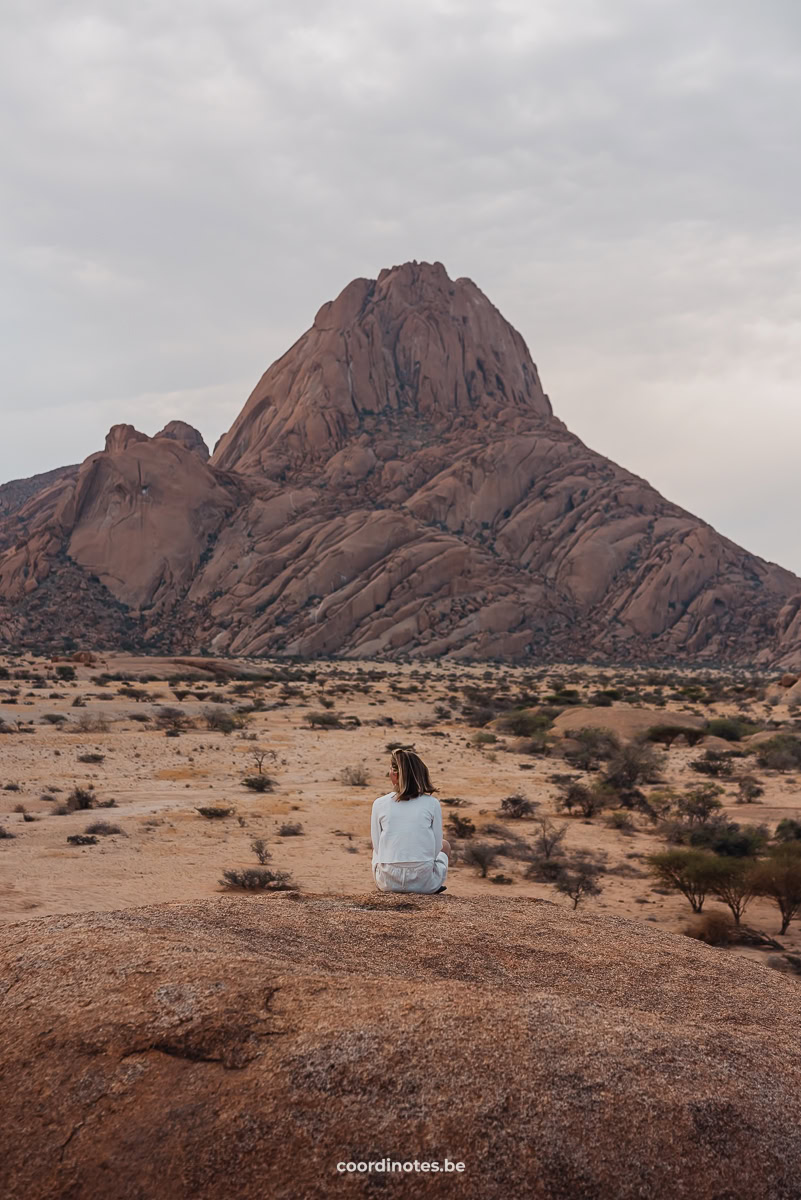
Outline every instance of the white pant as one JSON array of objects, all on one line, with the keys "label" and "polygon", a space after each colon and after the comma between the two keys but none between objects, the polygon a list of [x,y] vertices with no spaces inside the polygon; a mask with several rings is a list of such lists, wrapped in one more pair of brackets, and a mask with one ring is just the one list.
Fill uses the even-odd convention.
[{"label": "white pant", "polygon": [[431,894],[436,892],[445,883],[448,867],[448,857],[442,850],[433,861],[385,864],[377,863],[372,867],[376,884],[381,891]]}]

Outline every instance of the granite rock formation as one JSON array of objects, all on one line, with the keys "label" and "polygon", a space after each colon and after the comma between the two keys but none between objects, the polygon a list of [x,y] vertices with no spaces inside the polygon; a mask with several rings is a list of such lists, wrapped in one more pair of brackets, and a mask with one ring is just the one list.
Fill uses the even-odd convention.
[{"label": "granite rock formation", "polygon": [[[114,426],[103,453],[91,455],[77,472],[38,492],[14,513],[14,536],[0,542],[0,639],[41,646],[62,633],[95,646],[98,634],[161,652],[352,657],[430,656],[658,661],[682,659],[801,666],[801,579],[741,549],[694,516],[667,501],[643,480],[590,450],[554,415],[524,341],[469,279],[450,280],[442,265],[410,263],[352,283],[319,311],[311,329],[268,370],[210,458],[198,432],[175,421],[151,439],[128,426]],[[88,621],[66,630],[64,619],[79,578]]]},{"label": "granite rock formation", "polygon": [[291,893],[262,899],[232,898],[31,921],[9,928],[0,953],[0,1077],[4,1098],[0,1142],[4,1196],[92,1200],[230,1200],[370,1196],[393,1179],[336,1172],[339,1161],[463,1161],[463,1178],[416,1172],[409,1194],[535,1200],[677,1200],[797,1200],[801,1158],[801,1025],[798,981],[697,942],[621,918],[575,914],[548,901],[395,896],[319,897]]}]

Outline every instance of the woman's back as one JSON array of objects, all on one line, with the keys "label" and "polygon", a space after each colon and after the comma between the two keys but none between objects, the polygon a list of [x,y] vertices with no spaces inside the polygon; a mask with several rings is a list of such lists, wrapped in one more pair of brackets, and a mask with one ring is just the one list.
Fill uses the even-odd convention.
[{"label": "woman's back", "polygon": [[373,804],[371,825],[374,863],[411,863],[432,862],[442,848],[442,817],[439,801],[432,794],[424,794],[405,801],[398,801],[393,791],[376,799]]}]

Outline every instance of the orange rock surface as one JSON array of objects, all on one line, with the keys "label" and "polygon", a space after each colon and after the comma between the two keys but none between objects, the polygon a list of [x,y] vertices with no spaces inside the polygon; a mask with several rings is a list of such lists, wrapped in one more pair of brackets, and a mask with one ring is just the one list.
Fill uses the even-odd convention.
[{"label": "orange rock surface", "polygon": [[415,1171],[409,1195],[562,1200],[652,1197],[656,1200],[790,1200],[797,1196],[801,1147],[801,1059],[798,982],[744,960],[623,918],[575,914],[540,900],[363,895],[332,898],[289,893],[261,899],[235,898],[39,920],[7,928],[0,956],[3,1117],[0,1138],[4,1194],[17,1197],[227,1199],[373,1196],[378,1175],[339,1173],[338,1162],[463,1161],[458,1187],[446,1174]]}]

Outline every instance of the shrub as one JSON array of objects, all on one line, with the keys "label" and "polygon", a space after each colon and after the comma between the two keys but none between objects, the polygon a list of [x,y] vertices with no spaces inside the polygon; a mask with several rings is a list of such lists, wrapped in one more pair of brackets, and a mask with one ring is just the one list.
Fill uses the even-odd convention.
[{"label": "shrub", "polygon": [[284,891],[294,887],[287,872],[274,871],[261,866],[236,869],[224,869],[220,885],[228,889],[249,890]]},{"label": "shrub", "polygon": [[278,836],[284,837],[301,836],[305,833],[304,832],[302,824],[297,822],[294,823],[288,822],[283,824],[279,827]]},{"label": "shrub", "polygon": [[568,827],[566,823],[559,826],[554,825],[548,817],[541,817],[537,819],[539,831],[534,840],[534,847],[537,854],[547,861],[554,858],[561,849]]},{"label": "shrub", "polygon": [[232,814],[234,810],[232,807],[216,806],[203,806],[196,808],[200,815],[207,819],[218,819],[226,817]]},{"label": "shrub", "polygon": [[272,791],[274,786],[274,780],[269,776],[264,773],[245,777],[242,781],[243,786],[260,793]]},{"label": "shrub", "polygon": [[486,878],[489,870],[494,864],[499,856],[499,849],[487,842],[474,842],[470,841],[465,847],[462,853],[465,864],[478,867],[481,877]]},{"label": "shrub", "polygon": [[78,756],[78,761],[82,763],[100,764],[104,762],[106,756],[102,753],[90,752]]},{"label": "shrub", "polygon": [[363,787],[367,786],[369,779],[368,773],[366,769],[363,765],[345,767],[341,773],[340,780],[344,785],[354,787]]},{"label": "shrub", "polygon": [[707,848],[717,855],[727,857],[756,857],[770,838],[769,831],[765,825],[753,825],[741,826],[737,823],[728,821],[723,817],[691,832],[688,839],[692,846]]},{"label": "shrub", "polygon": [[732,742],[738,742],[755,731],[755,726],[741,719],[734,717],[722,717],[708,720],[704,731],[708,734]]},{"label": "shrub", "polygon": [[801,841],[801,821],[790,818],[785,818],[778,823],[775,832],[775,836],[778,841],[783,842]]},{"label": "shrub", "polygon": [[14,833],[4,826],[0,824],[0,839],[13,839],[17,836]]},{"label": "shrub", "polygon": [[498,873],[490,877],[490,881],[495,884],[506,885],[513,884],[514,880],[512,878],[501,873]]},{"label": "shrub", "polygon": [[123,829],[118,825],[103,821],[99,821],[93,823],[86,827],[85,833],[91,835],[109,836],[116,835],[120,835],[125,836]]},{"label": "shrub", "polygon": [[686,935],[713,946],[729,946],[734,939],[734,924],[729,914],[722,910],[714,910],[703,915],[696,921],[684,929]]},{"label": "shrub", "polygon": [[222,733],[228,735],[236,729],[242,728],[246,722],[243,714],[237,714],[224,707],[216,706],[204,709],[203,716],[208,730]]},{"label": "shrub", "polygon": [[92,789],[75,786],[66,798],[66,806],[68,811],[88,810],[94,806],[96,798]]},{"label": "shrub", "polygon": [[650,727],[643,736],[643,741],[664,745],[668,750],[676,739],[683,735],[690,745],[694,746],[704,735],[702,730],[694,729],[678,724],[663,723]]},{"label": "shrub", "polygon": [[158,728],[163,729],[170,734],[175,735],[186,729],[189,724],[189,718],[182,710],[173,706],[163,706],[158,709],[155,717],[155,721]]},{"label": "shrub", "polygon": [[781,772],[791,771],[801,769],[801,739],[789,734],[780,734],[760,744],[757,750],[757,762],[760,767]]},{"label": "shrub", "polygon": [[251,843],[251,847],[259,862],[262,865],[266,864],[271,858],[271,853],[267,846],[266,841],[262,838],[256,838]]},{"label": "shrub", "polygon": [[602,888],[597,879],[604,869],[605,857],[600,855],[594,858],[587,852],[576,852],[573,858],[559,874],[555,881],[556,890],[572,899],[574,912],[587,896],[600,895]]},{"label": "shrub", "polygon": [[53,725],[60,725],[66,722],[67,718],[64,714],[58,713],[46,713],[41,717],[42,722]]},{"label": "shrub", "polygon": [[702,758],[692,761],[689,765],[693,771],[717,778],[721,777],[728,778],[734,774],[734,765],[731,759],[731,752],[711,750],[704,751]]},{"label": "shrub", "polygon": [[752,775],[746,774],[738,777],[736,782],[738,787],[737,803],[743,804],[754,803],[764,794],[764,789],[757,778]]},{"label": "shrub", "polygon": [[[93,716],[88,713],[81,713],[78,718],[75,724],[76,731],[82,733],[104,733],[108,731],[109,727],[109,723],[106,717],[101,715],[97,715]],[[133,719],[144,719],[146,722],[149,718],[144,714],[137,714]]]},{"label": "shrub", "polygon": [[614,795],[610,789],[599,782],[589,786],[579,782],[573,782],[563,788],[556,800],[557,808],[570,812],[575,808],[579,809],[586,819],[590,819],[610,803]]},{"label": "shrub", "polygon": [[67,843],[78,846],[92,845],[97,844],[97,836],[86,834],[75,834],[67,837]]},{"label": "shrub", "polygon": [[500,810],[501,814],[505,817],[511,819],[522,819],[531,816],[535,811],[539,803],[528,800],[522,793],[515,793],[502,799]]},{"label": "shrub", "polygon": [[604,773],[604,781],[624,799],[630,793],[641,783],[646,782],[650,783],[658,782],[660,762],[656,752],[649,743],[631,743],[624,746],[612,756]]},{"label": "shrub", "polygon": [[472,837],[475,832],[475,826],[472,820],[468,818],[463,818],[454,813],[450,815],[448,822],[448,830],[455,838],[466,839]]},{"label": "shrub", "polygon": [[636,827],[630,813],[625,810],[614,810],[605,818],[605,824],[610,828],[626,834],[634,833]]},{"label": "shrub", "polygon": [[602,761],[610,761],[621,748],[620,741],[614,733],[600,728],[592,727],[585,727],[570,732],[569,737],[578,743],[577,747],[568,751],[565,755],[566,760],[577,769],[588,771],[596,770]]},{"label": "shrub", "polygon": [[533,881],[545,883],[555,883],[561,876],[567,866],[566,859],[554,857],[548,858],[538,856],[532,858],[525,874],[525,878]]},{"label": "shrub", "polygon": [[480,747],[485,745],[497,743],[498,739],[496,734],[485,730],[479,730],[471,736],[470,740],[473,745]]},{"label": "shrub", "polygon": [[676,801],[676,809],[687,828],[695,828],[706,824],[722,810],[722,803],[719,798],[723,793],[723,789],[716,784],[707,784],[688,791]]},{"label": "shrub", "polygon": [[533,737],[538,734],[544,734],[550,727],[553,721],[547,714],[529,709],[518,709],[503,714],[498,720],[497,725],[502,732],[511,734],[520,737]]},{"label": "shrub", "polygon": [[317,711],[304,714],[304,720],[313,728],[341,728],[341,723],[340,716],[336,712],[326,711]]}]

